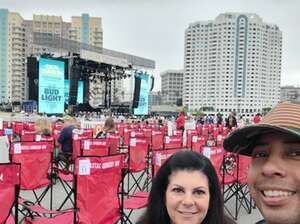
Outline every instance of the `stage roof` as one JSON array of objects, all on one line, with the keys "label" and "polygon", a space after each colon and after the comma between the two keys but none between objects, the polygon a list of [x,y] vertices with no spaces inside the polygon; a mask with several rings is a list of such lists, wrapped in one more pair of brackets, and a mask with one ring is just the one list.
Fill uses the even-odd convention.
[{"label": "stage roof", "polygon": [[63,50],[69,52],[80,54],[83,59],[97,61],[95,62],[110,64],[119,66],[123,67],[127,67],[130,65],[133,67],[137,66],[146,68],[147,69],[155,69],[155,61],[150,59],[145,58],[124,53],[116,51],[98,47],[71,40],[58,37],[50,33],[45,33],[33,32],[33,44],[36,45],[43,46],[59,50]]}]

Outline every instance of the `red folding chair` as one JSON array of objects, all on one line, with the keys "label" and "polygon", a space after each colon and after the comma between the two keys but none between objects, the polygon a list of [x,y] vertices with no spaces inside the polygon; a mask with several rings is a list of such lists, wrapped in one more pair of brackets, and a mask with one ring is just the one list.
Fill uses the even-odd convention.
[{"label": "red folding chair", "polygon": [[152,131],[152,135],[151,146],[152,151],[154,151],[163,149],[164,132],[162,131]]},{"label": "red folding chair", "polygon": [[23,206],[24,210],[28,212],[29,216],[28,214],[25,218],[24,221],[25,224],[54,224],[74,224],[74,218],[76,215],[75,211],[73,208],[64,210],[62,211],[56,211],[47,209],[39,205],[34,205],[25,200],[21,199],[19,199],[19,203]]},{"label": "red folding chair", "polygon": [[24,125],[24,129],[28,131],[35,131],[35,123],[33,122],[25,122]]},{"label": "red folding chair", "polygon": [[102,157],[78,157],[75,162],[76,204],[78,219],[76,223],[87,224],[111,224],[115,223],[122,218],[121,216],[122,200],[119,200],[118,194],[119,192],[119,187],[122,180],[122,170],[124,167],[124,157],[123,153],[118,155],[114,155]]},{"label": "red folding chair", "polygon": [[183,146],[183,141],[182,136],[165,136],[164,139],[164,149],[171,149],[182,148]]},{"label": "red folding chair", "polygon": [[235,181],[229,185],[228,185],[226,190],[224,190],[224,203],[228,202],[232,199],[234,199],[235,208],[234,213],[230,211],[227,207],[225,207],[230,215],[237,220],[239,213],[241,208],[244,208],[247,213],[250,214],[252,210],[252,200],[247,184],[247,174],[250,162],[251,162],[251,157],[241,155],[237,155],[232,153],[226,153],[226,156],[224,158],[224,162],[225,166],[224,171],[226,173],[230,172],[234,174],[235,178]]},{"label": "red folding chair", "polygon": [[108,139],[85,139],[81,141],[81,156],[105,156],[109,155],[110,148],[108,147],[110,146],[107,140]]},{"label": "red folding chair", "polygon": [[153,151],[152,156],[152,177],[154,177],[156,175],[160,168],[167,159],[171,156],[177,152],[181,150],[182,149],[168,149],[170,150]]},{"label": "red folding chair", "polygon": [[24,124],[25,123],[21,122],[14,121],[13,123],[12,121],[12,125],[13,133],[19,135],[20,135],[22,130],[24,129]]},{"label": "red folding chair", "polygon": [[107,141],[109,145],[110,152],[108,153],[111,155],[118,154],[120,149],[120,146],[121,138],[119,134],[116,134],[108,133],[106,137]]},{"label": "red folding chair", "polygon": [[198,131],[189,129],[188,131],[187,129],[187,148],[191,149],[192,147],[192,138],[195,136],[197,136],[197,132]]},{"label": "red folding chair", "polygon": [[131,131],[133,130],[125,128],[124,130],[124,134],[123,145],[127,147],[129,146],[131,135]]},{"label": "red folding chair", "polygon": [[181,130],[173,130],[173,136],[178,136],[179,137],[183,135],[183,131]]},{"label": "red folding chair", "polygon": [[[0,166],[0,219],[0,223],[8,223],[6,224],[13,223],[18,223],[18,199],[20,187],[20,166],[19,164],[9,163],[5,164],[1,163]],[[14,216],[13,218],[12,213],[13,207],[15,207],[14,212]]]},{"label": "red folding chair", "polygon": [[[35,198],[34,204],[41,204],[44,198],[50,189],[50,209],[52,209],[52,178],[48,178],[52,176],[52,164],[53,144],[50,142],[11,142],[10,154],[12,162],[21,164],[21,190],[31,190]],[[43,188],[43,192],[38,195],[37,190]]]},{"label": "red folding chair", "polygon": [[203,136],[199,137],[200,136],[193,136],[192,139],[192,151],[193,151],[197,152],[201,154],[202,153],[202,149],[205,145],[206,147],[207,138]]},{"label": "red folding chair", "polygon": [[[124,203],[122,211],[123,211],[123,218],[125,222],[132,223],[130,217],[135,210],[143,208],[147,206],[148,196],[148,192],[147,192],[150,180],[149,171],[149,145],[146,139],[132,138],[130,144],[128,154],[128,167],[126,172],[127,178],[127,184],[126,188],[121,189],[123,190]],[[125,212],[126,209],[129,212]],[[126,176],[124,176],[125,181]]]}]

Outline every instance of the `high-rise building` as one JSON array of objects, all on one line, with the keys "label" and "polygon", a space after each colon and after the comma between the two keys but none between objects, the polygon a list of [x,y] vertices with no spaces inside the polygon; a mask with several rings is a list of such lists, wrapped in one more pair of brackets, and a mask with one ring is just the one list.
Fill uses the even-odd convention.
[{"label": "high-rise building", "polygon": [[102,21],[101,17],[90,17],[89,14],[83,14],[80,16],[74,16],[71,18],[70,39],[76,41],[98,47],[103,47],[103,38]]},{"label": "high-rise building", "polygon": [[226,114],[231,111],[243,114],[251,115],[261,111],[265,108],[271,108],[280,101],[280,88],[282,45],[282,33],[277,25],[265,23],[257,14],[225,13],[219,15],[214,21],[207,21],[195,22],[189,25],[185,32],[184,78],[183,91],[183,104],[192,110],[207,107],[213,107],[214,111]]},{"label": "high-rise building", "polygon": [[149,105],[152,106],[156,105],[160,105],[162,104],[161,93],[160,91],[156,92],[150,92],[149,97]]},{"label": "high-rise building", "polygon": [[183,70],[168,70],[161,73],[161,87],[162,93],[161,91],[162,96],[162,100],[163,104],[174,105],[182,105],[182,101],[183,81]]},{"label": "high-rise building", "polygon": [[33,44],[33,37],[34,33],[37,33],[48,34],[50,38],[55,38],[60,39],[58,38],[70,39],[69,33],[70,31],[71,24],[63,21],[61,16],[45,15],[37,15],[33,14],[33,20],[25,20],[26,34],[27,47],[26,51],[27,55],[40,55],[46,53],[52,52],[52,49],[49,48],[42,45]]},{"label": "high-rise building", "polygon": [[282,86],[281,89],[281,94],[280,101],[295,101],[300,103],[300,87],[288,86]]},{"label": "high-rise building", "polygon": [[26,46],[25,41],[25,34],[24,21],[20,14],[15,12],[10,12],[6,9],[0,9],[0,51],[0,102],[14,102],[23,100],[26,96],[25,80],[26,76],[25,67],[25,50]]}]

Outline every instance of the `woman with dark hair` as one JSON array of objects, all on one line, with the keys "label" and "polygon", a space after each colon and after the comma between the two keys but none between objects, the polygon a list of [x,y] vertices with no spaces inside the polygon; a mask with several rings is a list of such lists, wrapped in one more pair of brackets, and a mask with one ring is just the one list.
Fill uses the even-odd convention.
[{"label": "woman with dark hair", "polygon": [[192,151],[181,151],[171,156],[161,167],[154,179],[149,197],[147,210],[138,223],[141,224],[181,224],[185,223],[192,224],[230,224],[235,222],[228,218],[224,213],[224,207],[221,192],[217,175],[210,161],[204,156]]}]

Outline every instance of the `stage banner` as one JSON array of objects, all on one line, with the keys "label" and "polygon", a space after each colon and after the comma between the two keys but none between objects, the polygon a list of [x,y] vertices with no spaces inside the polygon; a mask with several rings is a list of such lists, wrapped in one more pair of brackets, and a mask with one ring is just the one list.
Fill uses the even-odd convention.
[{"label": "stage banner", "polygon": [[[77,99],[77,101],[78,105],[79,104],[83,103],[84,85],[84,82],[82,81],[78,81]],[[65,103],[68,104],[69,97],[70,81],[68,80],[64,80],[64,89]]]},{"label": "stage banner", "polygon": [[63,61],[54,60],[42,58],[40,58],[39,63],[39,104],[38,108],[40,113],[46,113],[50,114],[55,113],[64,113],[64,101],[65,103],[64,94],[64,77],[65,65]]},{"label": "stage banner", "polygon": [[149,81],[149,75],[146,73],[141,73],[137,76],[141,79],[140,94],[140,96],[138,106],[137,108],[134,108],[134,114],[137,115],[148,115],[148,108],[149,92],[150,88]]}]

